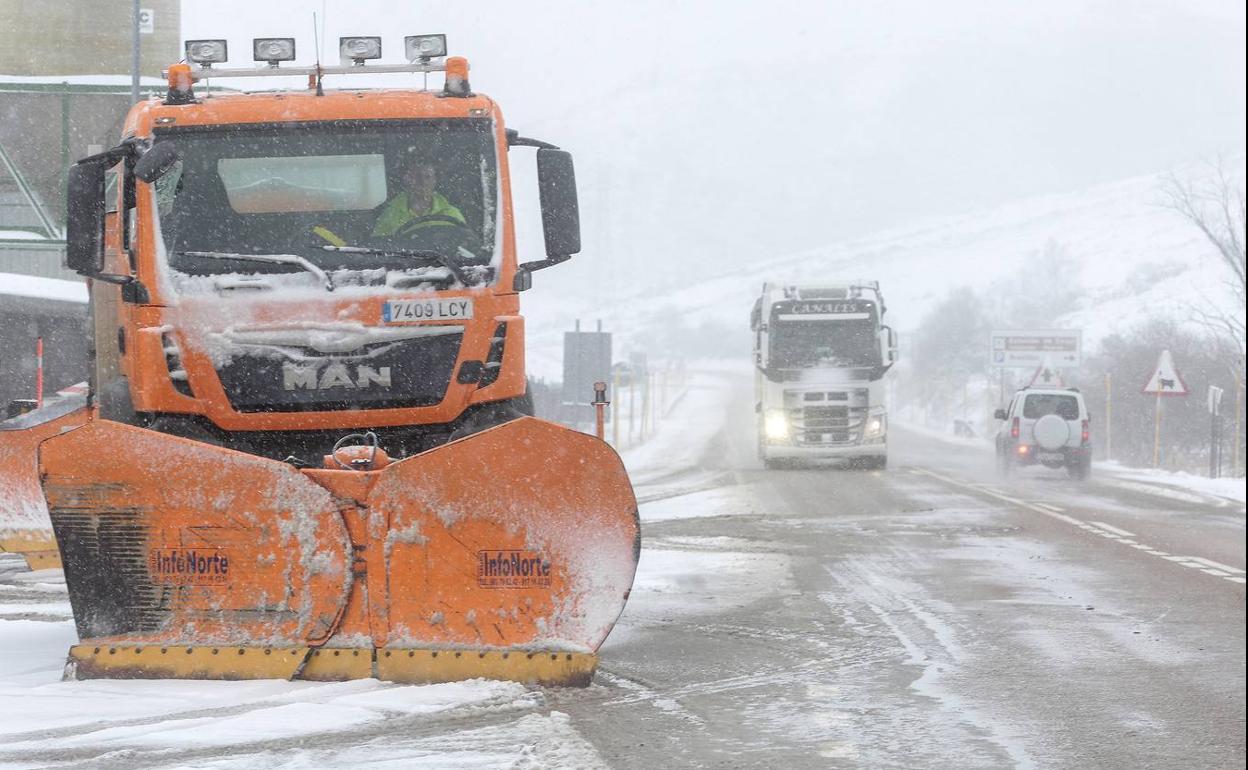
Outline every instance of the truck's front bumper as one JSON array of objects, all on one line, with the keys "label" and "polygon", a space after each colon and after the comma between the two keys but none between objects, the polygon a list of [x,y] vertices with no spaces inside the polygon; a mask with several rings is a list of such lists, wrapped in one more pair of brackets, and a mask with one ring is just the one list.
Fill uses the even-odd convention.
[{"label": "truck's front bumper", "polygon": [[831,446],[799,446],[788,444],[763,444],[762,451],[765,459],[802,459],[806,460],[823,459],[849,459],[869,457],[883,457],[887,455],[887,444],[882,442],[868,444]]}]

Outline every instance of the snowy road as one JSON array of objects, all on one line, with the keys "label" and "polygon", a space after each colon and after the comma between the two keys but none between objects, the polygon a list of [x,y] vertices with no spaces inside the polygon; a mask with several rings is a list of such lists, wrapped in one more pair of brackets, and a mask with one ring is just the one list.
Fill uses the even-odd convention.
[{"label": "snowy road", "polygon": [[753,419],[745,374],[702,373],[652,442],[628,453],[645,524],[642,562],[632,600],[604,649],[598,677],[590,688],[544,691],[488,681],[414,688],[376,683],[58,682],[60,665],[74,632],[56,573],[22,573],[14,562],[0,563],[0,767],[198,768],[321,767],[1052,767],[1236,767],[1245,764],[1244,513],[1242,503],[1101,473],[1085,486],[1039,469],[1003,482],[992,474],[991,455],[981,448],[895,430],[890,469],[883,473],[830,469],[763,472],[753,457]]}]

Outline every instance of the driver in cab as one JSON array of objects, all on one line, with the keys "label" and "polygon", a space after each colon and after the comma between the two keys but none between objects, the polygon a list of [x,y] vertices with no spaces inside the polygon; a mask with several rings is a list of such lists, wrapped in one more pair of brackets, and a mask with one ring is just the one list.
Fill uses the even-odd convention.
[{"label": "driver in cab", "polygon": [[[431,249],[454,255],[458,247],[471,247],[470,231],[465,216],[438,188],[438,173],[435,165],[427,159],[413,153],[402,160],[392,185],[397,191],[383,204],[372,229],[373,242],[380,246],[401,249]],[[328,227],[319,224],[311,230],[322,242],[339,247],[348,246],[347,241]]]},{"label": "driver in cab", "polygon": [[437,170],[433,164],[415,155],[404,160],[398,178],[400,192],[387,201],[373,229],[373,236],[400,241],[415,241],[423,230],[434,232],[433,228],[463,229],[468,225],[461,211],[437,190]]}]

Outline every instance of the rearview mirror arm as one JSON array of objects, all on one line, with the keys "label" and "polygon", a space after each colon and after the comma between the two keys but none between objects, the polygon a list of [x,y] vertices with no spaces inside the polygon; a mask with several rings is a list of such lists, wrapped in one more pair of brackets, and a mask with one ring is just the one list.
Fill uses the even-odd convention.
[{"label": "rearview mirror arm", "polygon": [[531,272],[550,267],[567,261],[571,259],[571,255],[555,255],[545,259],[526,262],[519,265],[517,269]]},{"label": "rearview mirror arm", "polygon": [[541,149],[559,149],[559,146],[540,140],[521,136],[516,129],[506,129],[506,141],[508,147],[520,146],[535,147]]}]

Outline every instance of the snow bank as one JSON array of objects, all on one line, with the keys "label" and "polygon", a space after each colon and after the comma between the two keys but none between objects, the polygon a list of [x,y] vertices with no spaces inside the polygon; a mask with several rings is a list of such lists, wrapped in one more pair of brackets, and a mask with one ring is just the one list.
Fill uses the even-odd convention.
[{"label": "snow bank", "polygon": [[0,273],[0,295],[4,295],[80,303],[87,303],[88,295],[86,284],[81,282],[9,273]]},{"label": "snow bank", "polygon": [[1116,461],[1097,463],[1097,467],[1121,478],[1224,498],[1244,505],[1246,481],[1243,477],[1222,478],[1214,479],[1183,472],[1173,472],[1156,469],[1146,469],[1123,466]]}]

